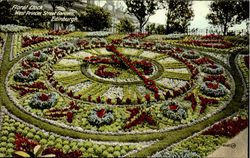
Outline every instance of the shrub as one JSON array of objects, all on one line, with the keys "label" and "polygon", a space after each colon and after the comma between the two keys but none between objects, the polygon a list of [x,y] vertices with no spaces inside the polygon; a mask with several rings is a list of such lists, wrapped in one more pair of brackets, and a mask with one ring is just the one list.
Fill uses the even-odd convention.
[{"label": "shrub", "polygon": [[89,6],[85,7],[83,11],[86,13],[80,15],[79,20],[79,24],[82,26],[80,27],[84,26],[91,30],[98,31],[102,30],[111,26],[111,19],[110,12],[109,12],[102,8],[97,6],[91,6],[87,5]]},{"label": "shrub", "polygon": [[116,28],[119,33],[129,33],[134,32],[135,29],[132,23],[132,21],[126,18],[123,18],[123,20],[122,18],[118,24],[116,24]]}]

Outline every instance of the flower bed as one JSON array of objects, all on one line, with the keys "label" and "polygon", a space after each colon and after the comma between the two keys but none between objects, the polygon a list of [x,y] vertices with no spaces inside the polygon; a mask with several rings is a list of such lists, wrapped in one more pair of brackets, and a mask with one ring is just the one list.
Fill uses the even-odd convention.
[{"label": "flower bed", "polygon": [[224,120],[221,122],[214,125],[209,129],[205,131],[202,132],[203,135],[216,135],[229,137],[233,137],[241,131],[247,127],[248,127],[248,119],[242,119],[240,115],[237,117],[235,117]]},{"label": "flower bed", "polygon": [[29,55],[28,55],[26,59],[31,62],[43,62],[47,60],[47,55],[41,51],[36,51],[38,52],[34,52]]},{"label": "flower bed", "polygon": [[104,108],[100,108],[96,109],[92,109],[90,113],[89,120],[90,123],[96,126],[101,126],[107,124],[111,124],[114,120],[115,119],[112,113],[112,110]]},{"label": "flower bed", "polygon": [[215,97],[219,97],[224,96],[226,95],[226,91],[224,86],[220,83],[208,81],[206,81],[206,82],[200,85],[200,90],[205,94],[209,96]]},{"label": "flower bed", "polygon": [[212,40],[217,40],[221,39],[221,35],[217,34],[219,35],[210,34],[208,35],[203,36],[199,39]]},{"label": "flower bed", "polygon": [[234,44],[226,41],[220,40],[207,40],[203,41],[193,40],[191,41],[181,41],[180,43],[188,44],[192,45],[205,47],[218,48],[223,49],[230,48],[235,46]]},{"label": "flower bed", "polygon": [[33,81],[39,78],[40,73],[38,72],[40,71],[34,68],[26,69],[19,69],[21,68],[17,69],[14,77],[14,80],[20,82],[26,82]]},{"label": "flower bed", "polygon": [[55,93],[43,94],[45,93],[36,93],[32,95],[32,97],[29,102],[29,106],[32,108],[39,109],[47,109],[52,107],[56,104],[57,100],[57,94]]},{"label": "flower bed", "polygon": [[187,114],[185,108],[184,108],[178,103],[174,101],[169,101],[165,103],[162,107],[162,109],[163,115],[173,120],[181,120],[186,118],[187,116]]},{"label": "flower bed", "polygon": [[9,24],[5,25],[0,25],[0,30],[3,32],[19,32],[26,31],[32,29],[30,27],[22,26],[12,24]]},{"label": "flower bed", "polygon": [[182,56],[185,58],[190,59],[195,59],[199,58],[199,54],[193,51],[186,51],[188,52],[184,52]]},{"label": "flower bed", "polygon": [[71,32],[68,30],[61,30],[57,29],[59,30],[50,30],[48,33],[48,35],[63,35],[68,34]]},{"label": "flower bed", "polygon": [[53,40],[55,38],[49,37],[50,38],[35,36],[23,36],[22,40],[23,38],[22,46],[23,48],[34,44],[40,43],[40,42]]},{"label": "flower bed", "polygon": [[206,73],[211,74],[218,75],[223,73],[224,71],[222,67],[218,65],[214,64],[209,65],[211,64],[206,64],[202,66],[202,71]]}]

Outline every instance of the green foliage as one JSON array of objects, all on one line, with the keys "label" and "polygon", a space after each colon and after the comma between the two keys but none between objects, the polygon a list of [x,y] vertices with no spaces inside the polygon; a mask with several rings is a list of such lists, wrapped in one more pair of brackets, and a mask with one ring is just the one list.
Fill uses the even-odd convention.
[{"label": "green foliage", "polygon": [[216,136],[206,135],[200,135],[195,137],[194,137],[187,140],[183,141],[174,148],[173,151],[180,151],[184,149],[186,149],[190,151],[194,152],[202,156],[206,156],[216,149],[221,145],[227,141],[229,139],[225,137]]},{"label": "green foliage", "polygon": [[242,45],[248,45],[249,43],[249,36],[224,36],[223,40],[231,42],[235,44]]},{"label": "green foliage", "polygon": [[69,145],[64,145],[62,149],[65,151],[69,151],[71,149]]},{"label": "green foliage", "polygon": [[192,5],[192,1],[188,1],[184,0],[173,1],[169,0],[167,4],[167,15],[166,13],[167,18],[167,22],[166,29],[167,33],[171,33],[176,32],[184,33],[187,32],[187,29],[190,24],[190,22],[194,16],[193,10],[191,9]]},{"label": "green foliage", "polygon": [[151,23],[153,24],[148,25],[147,24],[145,29],[148,33],[152,34],[155,33],[155,28],[156,30],[155,25],[155,23]]},{"label": "green foliage", "polygon": [[249,17],[249,1],[236,1],[237,5],[236,3],[237,17],[236,19],[238,23],[239,22],[240,22],[248,19]]},{"label": "green foliage", "polygon": [[158,25],[155,30],[155,33],[158,34],[165,34],[166,33],[166,29],[165,29],[164,25]]},{"label": "green foliage", "polygon": [[188,150],[185,149],[185,150],[177,152],[174,152],[170,151],[172,152],[167,152],[163,154],[159,155],[159,157],[170,158],[200,158],[201,156],[194,152],[192,152]]},{"label": "green foliage", "polygon": [[27,138],[32,139],[34,137],[33,133],[29,132],[26,136]]},{"label": "green foliage", "polygon": [[10,24],[10,23],[14,24],[13,16],[14,14],[14,10],[10,9],[12,8],[12,3],[9,1],[1,1],[0,4],[0,15],[1,19],[0,20],[0,24]]},{"label": "green foliage", "polygon": [[130,33],[134,31],[135,29],[132,23],[132,21],[126,18],[123,18],[117,25],[116,23],[116,28],[119,33]]},{"label": "green foliage", "polygon": [[80,16],[79,19],[79,23],[83,26],[88,27],[86,28],[95,31],[99,31],[104,29],[107,28],[111,27],[111,20],[110,13],[102,8],[97,6],[87,6],[83,11]]},{"label": "green foliage", "polygon": [[140,32],[141,32],[144,26],[148,21],[150,16],[156,13],[154,12],[157,6],[158,1],[148,0],[125,0],[125,2],[127,6],[127,11],[131,14],[135,16],[139,22],[139,26]]}]

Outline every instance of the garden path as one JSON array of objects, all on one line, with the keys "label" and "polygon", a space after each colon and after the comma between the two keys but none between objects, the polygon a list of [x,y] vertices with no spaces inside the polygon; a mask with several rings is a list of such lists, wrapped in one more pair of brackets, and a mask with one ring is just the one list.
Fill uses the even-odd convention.
[{"label": "garden path", "polygon": [[[222,146],[220,147],[216,150],[210,155],[206,158],[247,158],[248,156],[248,128],[246,128],[238,134],[238,135],[231,139],[226,143]],[[235,143],[235,148],[233,148],[225,145],[233,145],[231,144]]]}]

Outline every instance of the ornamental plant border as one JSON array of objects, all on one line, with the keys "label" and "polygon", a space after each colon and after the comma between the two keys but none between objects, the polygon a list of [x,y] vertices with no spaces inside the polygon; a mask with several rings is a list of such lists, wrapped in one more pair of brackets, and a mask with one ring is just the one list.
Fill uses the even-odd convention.
[{"label": "ornamental plant border", "polygon": [[[47,130],[48,131],[53,131],[60,134],[65,136],[74,135],[74,138],[79,138],[83,139],[88,138],[106,140],[118,140],[123,142],[126,141],[131,141],[160,139],[160,141],[151,146],[144,149],[130,156],[137,157],[144,157],[152,154],[178,141],[187,137],[193,133],[202,129],[208,126],[211,122],[215,122],[225,117],[238,110],[239,107],[243,105],[248,104],[248,100],[241,102],[240,100],[243,93],[241,85],[242,81],[239,74],[237,69],[233,62],[236,55],[235,51],[230,58],[230,64],[232,68],[228,69],[233,76],[236,84],[235,94],[233,97],[233,99],[226,108],[224,112],[220,112],[213,117],[205,121],[200,122],[200,123],[193,126],[181,129],[175,131],[171,131],[162,133],[152,134],[143,134],[139,137],[136,135],[130,135],[129,137],[119,136],[109,136],[103,135],[100,137],[96,135],[80,133],[57,127],[51,125],[38,120],[31,116],[30,116],[16,108],[7,96],[4,86],[5,77],[7,74],[8,70],[13,64],[17,59],[13,60],[12,62],[8,63],[9,54],[5,54],[3,58],[3,63],[7,66],[1,67],[1,71],[4,74],[0,76],[1,82],[1,86],[0,88],[3,99],[0,100],[1,104],[0,106],[4,105],[8,109],[15,115],[30,123]],[[5,52],[9,52],[10,48],[10,42],[8,37],[7,39],[7,48],[5,48]],[[23,56],[29,53],[25,53],[21,55]],[[213,59],[217,62],[219,60]]]},{"label": "ornamental plant border", "polygon": [[241,100],[243,101],[250,98],[245,97],[247,96],[247,87],[245,79],[243,73],[238,64],[237,59],[238,59],[240,54],[236,54],[238,55],[236,56],[234,61],[236,64],[236,68],[238,71],[242,80],[243,85],[244,89],[244,94],[242,96]]},{"label": "ornamental plant border", "polygon": [[165,152],[172,148],[173,148],[179,144],[183,141],[185,141],[201,134],[202,134],[202,132],[207,130],[210,129],[214,125],[223,121],[224,120],[225,120],[235,115],[236,114],[237,114],[237,112],[232,114],[231,115],[225,118],[223,118],[220,120],[205,128],[198,132],[197,132],[190,136],[171,145],[164,149],[160,151],[159,151],[152,155],[152,157],[157,156],[157,155]]},{"label": "ornamental plant border", "polygon": [[[131,151],[130,151],[126,154],[120,157],[126,157],[139,151],[146,147],[150,146],[159,141],[158,139],[154,140],[138,142],[134,143],[133,142],[129,142],[109,141],[97,141],[89,139],[84,140],[82,139],[70,138],[72,137],[64,136],[60,135],[53,132],[48,132],[50,134],[54,136],[54,137],[61,138],[61,139],[76,142],[84,142],[88,141],[92,143],[93,144],[97,144],[110,145],[112,146],[117,145],[121,146],[128,145],[132,145],[136,146],[137,145],[142,145],[142,146]],[[21,123],[30,128],[34,128],[36,131],[47,132],[47,131],[44,130],[31,124],[24,121],[12,114],[3,106],[0,110],[0,131],[1,129],[3,120],[3,116],[6,115],[15,120]]]}]

